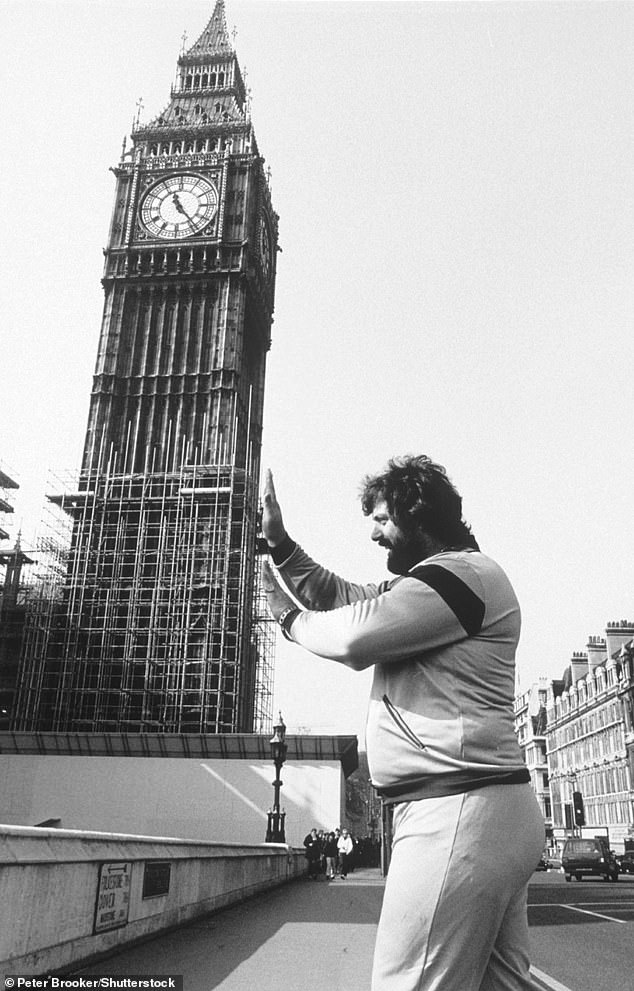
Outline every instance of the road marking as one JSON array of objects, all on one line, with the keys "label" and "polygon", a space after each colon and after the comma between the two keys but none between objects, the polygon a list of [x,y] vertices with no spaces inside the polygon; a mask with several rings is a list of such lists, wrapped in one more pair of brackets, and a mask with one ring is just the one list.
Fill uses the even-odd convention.
[{"label": "road marking", "polygon": [[[611,902],[607,902],[607,904],[613,904],[619,908],[624,907],[628,911],[630,906],[634,906],[634,899],[625,899],[621,900],[615,900]],[[569,904],[567,903],[543,902],[545,903],[529,903],[529,908],[547,908],[556,905]],[[605,906],[607,901],[603,900],[604,901],[589,901],[577,903],[578,905],[589,906]]]},{"label": "road marking", "polygon": [[609,921],[621,924],[627,924],[627,920],[622,920],[599,913],[580,908],[572,905],[560,905],[572,911],[573,911],[599,918]]},{"label": "road marking", "polygon": [[544,986],[552,991],[571,991],[571,989],[556,980],[535,967],[531,965],[530,973],[540,981]]}]

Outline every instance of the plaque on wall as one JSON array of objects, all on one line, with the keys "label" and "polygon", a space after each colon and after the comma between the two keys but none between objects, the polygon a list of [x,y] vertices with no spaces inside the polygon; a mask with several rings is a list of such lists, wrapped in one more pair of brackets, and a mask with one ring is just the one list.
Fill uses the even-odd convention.
[{"label": "plaque on wall", "polygon": [[98,933],[126,925],[128,920],[132,863],[127,862],[102,863],[99,868],[99,875],[93,932]]},{"label": "plaque on wall", "polygon": [[171,866],[171,862],[145,862],[142,895],[143,899],[165,895],[169,892],[170,884]]}]

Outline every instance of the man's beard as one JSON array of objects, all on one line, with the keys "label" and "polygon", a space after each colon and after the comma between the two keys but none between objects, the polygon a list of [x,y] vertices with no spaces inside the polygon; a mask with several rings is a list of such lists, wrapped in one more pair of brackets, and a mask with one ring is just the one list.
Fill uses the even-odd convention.
[{"label": "man's beard", "polygon": [[392,574],[399,575],[405,575],[417,564],[427,556],[425,549],[418,541],[411,539],[399,543],[389,548],[387,558],[387,568]]}]

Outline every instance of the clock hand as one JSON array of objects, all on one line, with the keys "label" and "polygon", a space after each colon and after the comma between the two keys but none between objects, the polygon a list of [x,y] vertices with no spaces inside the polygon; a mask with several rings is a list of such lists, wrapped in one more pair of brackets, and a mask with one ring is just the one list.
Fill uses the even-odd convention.
[{"label": "clock hand", "polygon": [[177,193],[173,193],[173,202],[175,207],[178,212],[182,214],[192,223],[194,222],[191,217],[183,207],[181,203]]}]

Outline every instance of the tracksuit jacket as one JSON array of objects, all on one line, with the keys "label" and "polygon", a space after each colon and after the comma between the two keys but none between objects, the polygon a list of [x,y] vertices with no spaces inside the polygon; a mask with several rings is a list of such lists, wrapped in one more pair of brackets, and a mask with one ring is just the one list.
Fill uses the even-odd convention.
[{"label": "tracksuit jacket", "polygon": [[448,549],[424,560],[407,574],[375,586],[349,583],[316,563],[289,537],[272,551],[273,560],[295,598],[307,609],[289,617],[287,635],[311,652],[359,670],[375,665],[368,716],[366,745],[372,782],[384,799],[395,802],[459,793],[489,784],[526,782],[529,778],[514,731],[515,652],[520,632],[520,609],[512,587],[503,570],[485,554],[471,549]]}]

